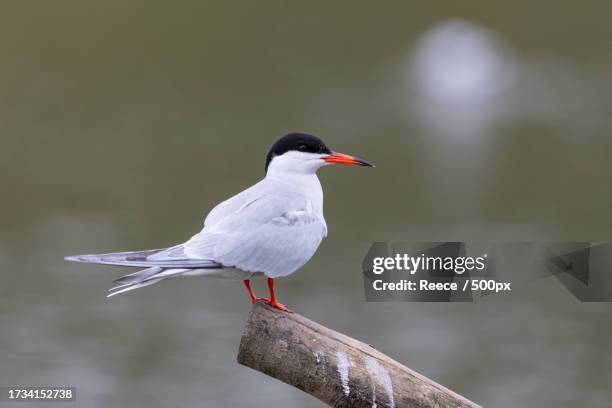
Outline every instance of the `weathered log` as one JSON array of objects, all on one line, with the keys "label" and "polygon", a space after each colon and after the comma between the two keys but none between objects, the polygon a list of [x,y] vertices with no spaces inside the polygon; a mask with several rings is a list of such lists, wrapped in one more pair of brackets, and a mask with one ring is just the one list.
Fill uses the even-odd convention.
[{"label": "weathered log", "polygon": [[242,336],[238,354],[238,362],[300,389],[333,407],[380,407],[416,408],[431,407],[475,408],[479,406],[454,392],[402,365],[368,345],[316,323],[296,313],[281,312],[260,301],[254,305]]}]

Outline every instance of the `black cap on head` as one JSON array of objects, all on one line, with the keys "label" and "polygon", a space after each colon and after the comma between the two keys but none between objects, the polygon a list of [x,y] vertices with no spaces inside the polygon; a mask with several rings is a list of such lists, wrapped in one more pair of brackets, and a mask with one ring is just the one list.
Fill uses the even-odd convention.
[{"label": "black cap on head", "polygon": [[331,150],[327,147],[323,141],[317,137],[312,135],[301,133],[291,133],[284,136],[274,143],[267,155],[265,167],[266,172],[271,161],[275,156],[279,156],[289,151],[298,151],[307,153],[326,154],[332,154]]}]

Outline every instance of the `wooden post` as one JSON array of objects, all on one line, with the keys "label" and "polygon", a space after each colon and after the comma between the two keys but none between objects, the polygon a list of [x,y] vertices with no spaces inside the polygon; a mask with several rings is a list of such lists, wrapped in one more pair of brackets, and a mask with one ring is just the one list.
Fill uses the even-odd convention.
[{"label": "wooden post", "polygon": [[318,324],[298,314],[279,311],[260,301],[254,305],[242,336],[237,359],[239,363],[259,371],[300,389],[331,406],[353,408],[365,407],[414,408],[432,407],[477,408],[478,405],[391,359],[368,345]]}]

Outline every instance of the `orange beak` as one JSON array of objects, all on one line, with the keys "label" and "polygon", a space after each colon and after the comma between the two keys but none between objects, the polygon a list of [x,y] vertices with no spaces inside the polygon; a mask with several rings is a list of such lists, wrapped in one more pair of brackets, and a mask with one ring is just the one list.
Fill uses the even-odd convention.
[{"label": "orange beak", "polygon": [[329,155],[323,156],[322,159],[327,162],[330,163],[362,166],[373,167],[375,166],[366,161],[353,156],[337,152],[333,152]]}]

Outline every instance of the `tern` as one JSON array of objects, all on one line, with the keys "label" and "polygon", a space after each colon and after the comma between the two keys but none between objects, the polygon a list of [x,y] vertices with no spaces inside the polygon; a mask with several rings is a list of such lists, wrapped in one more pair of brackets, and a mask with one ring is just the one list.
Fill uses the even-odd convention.
[{"label": "tern", "polygon": [[[265,177],[257,183],[214,207],[205,219],[203,229],[186,242],[168,248],[139,251],[69,256],[64,259],[70,261],[141,268],[141,270],[114,280],[116,286],[110,289],[108,297],[160,282],[165,279],[183,276],[206,276],[229,279],[243,280],[252,303],[262,299],[274,308],[290,312],[286,306],[277,302],[274,290],[274,279],[288,276],[306,264],[317,250],[323,238],[327,236],[327,226],[323,214],[323,191],[316,173],[319,168],[331,164],[341,164],[374,167],[370,163],[356,157],[330,150],[321,139],[312,135],[300,133],[290,133],[275,142],[267,154],[265,165]],[[267,278],[270,298],[257,298],[251,290],[250,280],[254,278]]]}]

